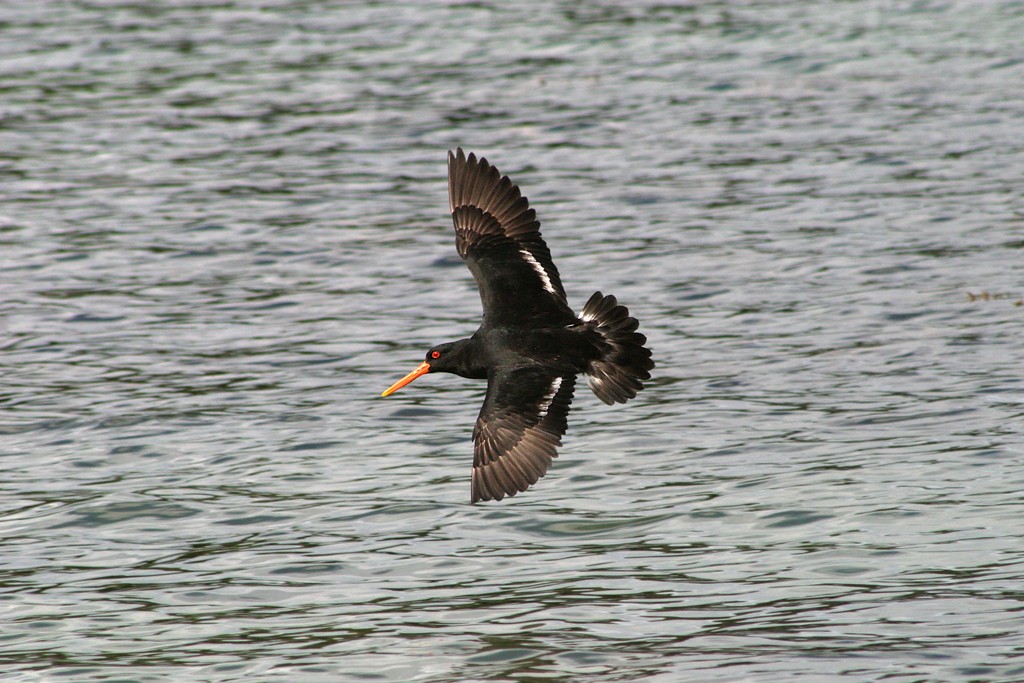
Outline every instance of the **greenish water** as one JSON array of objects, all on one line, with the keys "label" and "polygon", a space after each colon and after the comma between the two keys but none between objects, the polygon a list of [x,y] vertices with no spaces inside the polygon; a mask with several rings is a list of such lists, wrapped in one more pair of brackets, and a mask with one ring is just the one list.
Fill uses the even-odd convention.
[{"label": "greenish water", "polygon": [[[1019,534],[1024,485],[1024,279],[1024,99],[1024,5],[1018,2],[478,3],[328,4],[300,2],[24,3],[0,11],[0,600],[0,678],[6,681],[538,681],[1019,681],[1024,678],[1024,545]],[[484,155],[519,182],[535,207],[574,306],[596,289],[616,294],[642,322],[658,361],[655,378],[635,402],[614,409],[579,391],[559,460],[534,489],[504,503],[469,506],[470,434],[484,387],[455,377],[427,377],[385,401],[377,394],[418,362],[429,345],[471,333],[480,313],[473,282],[455,254],[447,209],[445,152],[457,145]]]}]

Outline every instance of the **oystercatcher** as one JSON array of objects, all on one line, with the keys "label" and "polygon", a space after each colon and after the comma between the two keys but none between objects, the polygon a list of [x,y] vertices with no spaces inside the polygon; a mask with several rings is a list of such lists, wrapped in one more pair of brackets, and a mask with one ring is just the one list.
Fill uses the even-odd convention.
[{"label": "oystercatcher", "polygon": [[472,337],[432,347],[420,365],[381,394],[387,396],[428,372],[445,372],[488,382],[486,397],[475,426],[471,502],[500,499],[524,491],[547,473],[566,428],[577,374],[584,372],[595,395],[608,405],[634,398],[654,366],[645,336],[637,332],[638,322],[613,296],[595,292],[577,315],[569,308],[559,274],[539,230],[539,222],[519,188],[483,158],[459,149],[448,154],[449,197],[458,252],[476,279],[483,307],[482,323]]}]

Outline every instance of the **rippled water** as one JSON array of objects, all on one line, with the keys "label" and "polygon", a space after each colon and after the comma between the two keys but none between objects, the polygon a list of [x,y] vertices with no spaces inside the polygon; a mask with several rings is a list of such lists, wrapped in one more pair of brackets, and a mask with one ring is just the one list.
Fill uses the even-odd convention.
[{"label": "rippled water", "polygon": [[[1015,2],[420,3],[416,4],[97,2],[8,4],[0,13],[0,373],[1,677],[13,681],[303,680],[843,681],[1024,680],[1024,419],[1024,200],[1023,4]],[[641,320],[659,364],[648,390],[628,406],[612,408],[579,391],[561,458],[535,489],[499,504],[469,505],[470,432],[484,387],[452,376],[427,377],[386,401],[377,394],[418,362],[429,345],[471,333],[480,314],[473,281],[454,253],[445,187],[445,150],[457,145],[486,155],[529,194],[576,307],[596,288],[617,294]]]}]

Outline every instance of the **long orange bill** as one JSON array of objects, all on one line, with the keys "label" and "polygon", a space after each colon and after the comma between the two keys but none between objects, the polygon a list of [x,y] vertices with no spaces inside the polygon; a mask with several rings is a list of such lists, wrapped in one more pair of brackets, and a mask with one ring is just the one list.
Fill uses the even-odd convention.
[{"label": "long orange bill", "polygon": [[381,394],[382,398],[391,394],[410,383],[422,375],[430,371],[431,367],[425,360],[421,365],[391,386]]}]

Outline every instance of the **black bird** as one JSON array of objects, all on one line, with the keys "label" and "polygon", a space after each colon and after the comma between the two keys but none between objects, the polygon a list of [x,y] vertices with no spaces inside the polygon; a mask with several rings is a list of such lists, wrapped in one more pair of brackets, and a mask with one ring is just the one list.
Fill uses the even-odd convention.
[{"label": "black bird", "polygon": [[482,324],[470,338],[442,344],[427,351],[425,362],[381,394],[386,397],[427,372],[446,372],[472,379],[488,379],[487,394],[475,426],[471,501],[498,500],[525,490],[548,471],[567,426],[567,416],[571,403],[577,374],[586,373],[591,390],[606,404],[623,403],[637,395],[654,366],[645,336],[636,331],[639,324],[615,298],[595,291],[578,316],[569,308],[559,274],[539,230],[539,222],[519,188],[484,159],[459,149],[448,154],[449,199],[456,235],[456,248],[477,282],[483,308]]}]

